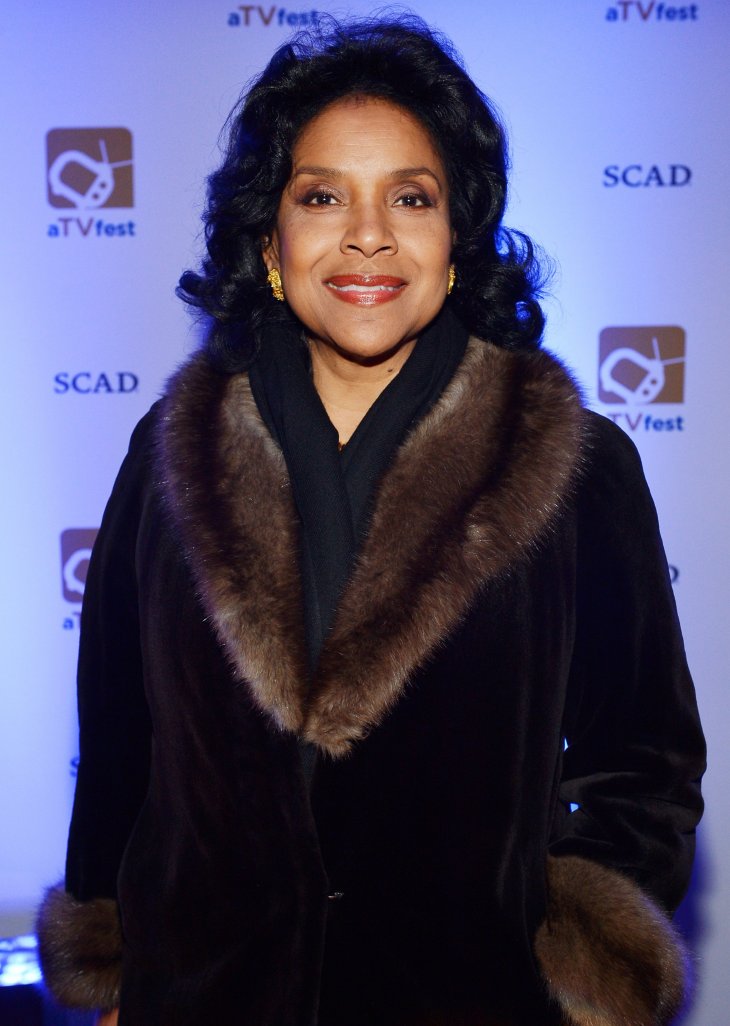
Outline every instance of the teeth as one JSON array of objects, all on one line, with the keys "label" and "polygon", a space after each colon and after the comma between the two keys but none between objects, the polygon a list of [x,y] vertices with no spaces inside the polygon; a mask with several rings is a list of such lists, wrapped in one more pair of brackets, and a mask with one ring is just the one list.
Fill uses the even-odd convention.
[{"label": "teeth", "polygon": [[376,291],[386,291],[393,292],[397,290],[400,286],[391,286],[377,285],[373,286],[350,284],[343,286],[338,286],[330,283],[331,287],[332,287],[339,291],[350,292],[357,292],[366,293]]}]

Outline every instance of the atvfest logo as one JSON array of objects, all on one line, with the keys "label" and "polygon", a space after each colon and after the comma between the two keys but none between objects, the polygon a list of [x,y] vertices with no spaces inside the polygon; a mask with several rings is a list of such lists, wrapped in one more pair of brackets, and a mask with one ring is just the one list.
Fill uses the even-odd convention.
[{"label": "atvfest logo", "polygon": [[132,135],[128,129],[117,127],[101,128],[53,128],[46,134],[46,190],[48,203],[53,208],[68,212],[49,225],[48,237],[111,237],[134,236],[136,227],[133,220],[113,221],[95,212],[112,208],[131,209],[134,205],[133,149]]},{"label": "atvfest logo", "polygon": [[645,408],[659,404],[680,404],[684,403],[685,381],[686,339],[684,330],[677,326],[643,326],[639,327],[608,327],[602,330],[599,337],[598,399],[606,406],[621,407],[606,414],[629,431],[683,431],[686,424],[683,415],[661,416]]},{"label": "atvfest logo", "polygon": [[70,528],[63,531],[60,536],[61,574],[61,587],[64,600],[72,606],[64,616],[62,626],[65,631],[75,631],[80,625],[81,603],[83,598],[91,553],[98,532],[98,528]]},{"label": "atvfest logo", "polygon": [[607,21],[614,22],[627,22],[631,21],[639,23],[657,22],[684,23],[699,20],[699,4],[695,3],[681,6],[662,2],[658,0],[618,0],[608,8],[605,16]]},{"label": "atvfest logo", "polygon": [[60,538],[61,548],[61,577],[63,597],[67,602],[76,604],[82,602],[91,552],[98,532],[97,528],[71,528],[63,531]]},{"label": "atvfest logo", "polygon": [[304,10],[294,11],[274,5],[239,5],[228,14],[227,23],[229,27],[268,27],[275,26],[290,29],[307,28],[316,26],[321,14],[315,10]]}]

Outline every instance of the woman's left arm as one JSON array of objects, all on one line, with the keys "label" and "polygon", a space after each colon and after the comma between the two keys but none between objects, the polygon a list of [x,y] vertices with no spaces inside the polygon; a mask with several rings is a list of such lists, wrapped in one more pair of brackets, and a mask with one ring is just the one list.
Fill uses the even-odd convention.
[{"label": "woman's left arm", "polygon": [[569,995],[561,1002],[573,1023],[667,1023],[683,996],[685,971],[683,948],[666,915],[678,905],[687,887],[694,851],[695,829],[703,808],[699,783],[705,764],[705,747],[655,510],[633,442],[610,422],[591,414],[591,442],[577,497],[577,598],[576,633],[565,721],[566,748],[548,868],[549,915],[538,936],[536,951],[554,991]]}]

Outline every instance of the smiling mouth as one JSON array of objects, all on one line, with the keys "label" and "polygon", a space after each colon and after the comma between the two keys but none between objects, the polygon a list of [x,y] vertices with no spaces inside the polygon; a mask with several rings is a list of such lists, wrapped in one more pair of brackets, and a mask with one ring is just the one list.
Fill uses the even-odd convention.
[{"label": "smiling mouth", "polygon": [[351,304],[369,306],[387,302],[400,296],[408,283],[404,280],[393,276],[375,275],[338,275],[324,281],[323,284],[338,298]]}]

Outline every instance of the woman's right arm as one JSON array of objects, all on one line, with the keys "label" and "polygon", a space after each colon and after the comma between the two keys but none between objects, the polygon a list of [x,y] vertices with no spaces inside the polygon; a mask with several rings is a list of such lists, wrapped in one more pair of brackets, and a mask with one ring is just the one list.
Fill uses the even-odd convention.
[{"label": "woman's right arm", "polygon": [[137,593],[136,545],[140,516],[147,496],[150,443],[155,415],[151,412],[138,425],[106,508],[89,567],[82,611],[78,674],[80,758],[67,856],[65,881],[48,891],[39,911],[37,926],[41,962],[47,986],[60,1002],[71,1007],[105,1010],[101,1023],[111,1026],[118,1002],[121,967],[121,932],[116,896],[116,882],[121,860],[147,790],[151,731],[143,684]]}]

